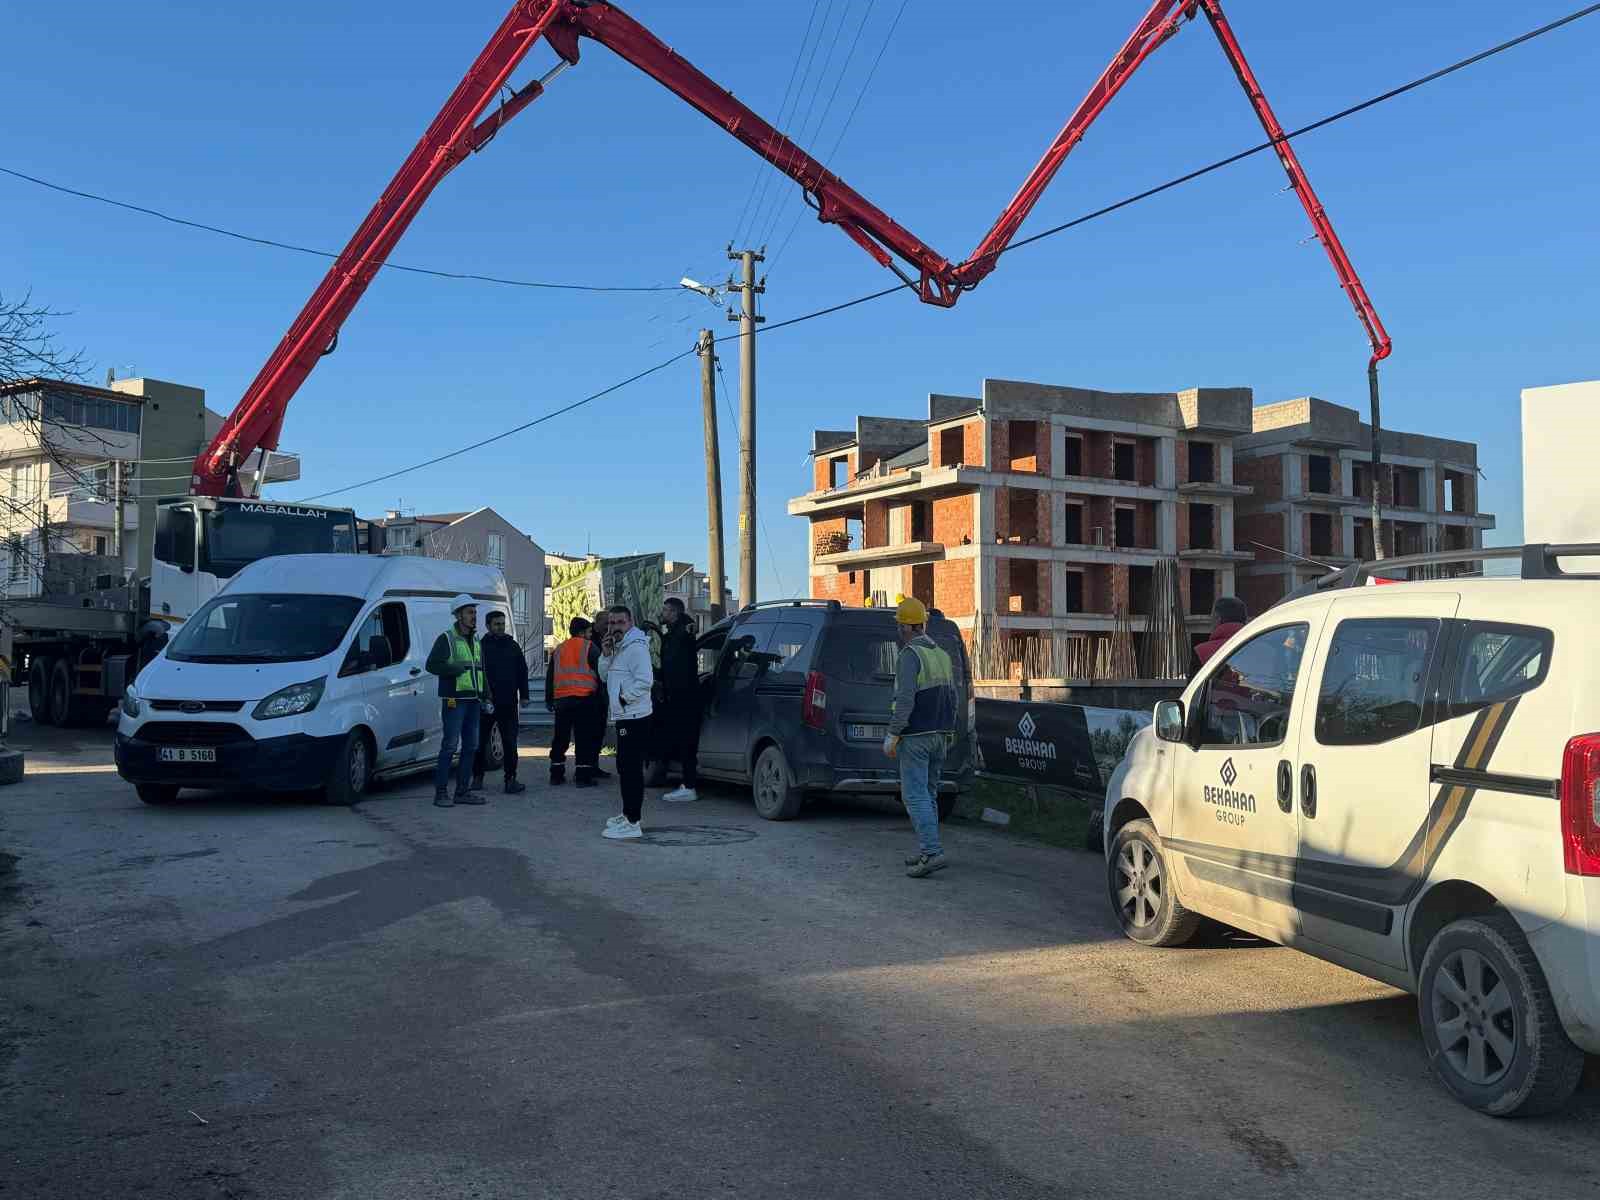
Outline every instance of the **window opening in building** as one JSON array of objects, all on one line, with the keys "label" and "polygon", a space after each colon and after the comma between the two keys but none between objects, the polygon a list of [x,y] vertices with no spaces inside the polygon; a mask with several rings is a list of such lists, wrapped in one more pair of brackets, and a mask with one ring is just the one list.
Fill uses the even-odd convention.
[{"label": "window opening in building", "polygon": [[1136,445],[1128,442],[1116,442],[1114,446],[1114,477],[1120,481],[1137,482],[1137,460]]},{"label": "window opening in building", "polygon": [[1209,615],[1215,605],[1217,594],[1215,569],[1197,569],[1190,570],[1190,594],[1189,613],[1193,615]]},{"label": "window opening in building", "polygon": [[1119,507],[1115,509],[1114,522],[1114,545],[1118,547],[1132,547],[1136,545],[1136,511],[1130,507]]},{"label": "window opening in building", "polygon": [[1085,545],[1084,526],[1084,506],[1080,503],[1068,502],[1065,506],[1063,542],[1069,545]]},{"label": "window opening in building", "polygon": [[1327,455],[1310,455],[1308,459],[1308,491],[1317,494],[1332,494],[1332,461]]},{"label": "window opening in building", "polygon": [[1191,549],[1211,550],[1216,548],[1216,535],[1215,506],[1207,504],[1191,504],[1189,508],[1190,526],[1190,545]]},{"label": "window opening in building", "polygon": [[1064,474],[1071,476],[1082,476],[1084,472],[1083,459],[1084,461],[1083,440],[1080,436],[1070,435],[1065,438],[1065,457]]},{"label": "window opening in building", "polygon": [[1188,445],[1188,477],[1190,482],[1212,483],[1216,481],[1215,447],[1213,443],[1190,441]]}]

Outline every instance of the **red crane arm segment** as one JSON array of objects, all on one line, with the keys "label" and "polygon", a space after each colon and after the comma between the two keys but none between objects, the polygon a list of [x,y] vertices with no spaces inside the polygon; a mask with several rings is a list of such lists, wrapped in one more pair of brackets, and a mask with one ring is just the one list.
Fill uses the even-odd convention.
[{"label": "red crane arm segment", "polygon": [[1246,59],[1218,0],[1199,0],[1219,42],[1271,142],[1295,192],[1308,216],[1340,282],[1366,331],[1372,347],[1372,364],[1385,359],[1391,353],[1392,343],[1379,315],[1308,178]]},{"label": "red crane arm segment", "polygon": [[[591,37],[646,73],[798,183],[824,223],[836,224],[879,263],[895,271],[925,302],[947,307],[991,272],[1048,185],[1097,117],[1150,55],[1203,7],[1373,345],[1372,367],[1390,353],[1390,338],[1247,62],[1217,0],[1156,0],[971,256],[955,265],[926,245],[608,0],[519,0],[336,261],[219,432],[195,462],[192,492],[213,495],[236,489],[239,464],[258,448],[276,449],[286,404],[336,338],[338,330],[439,181],[468,154],[484,146],[510,118],[534,101],[554,74],[579,60],[579,37]],[[512,95],[493,115],[478,120],[519,63],[542,36],[563,60],[554,71]]]},{"label": "red crane arm segment", "polygon": [[[555,4],[516,4],[368,214],[210,444],[196,458],[190,491],[215,496],[237,489],[236,470],[257,448],[275,449],[288,402],[336,338],[339,329],[439,181],[469,153],[481,146],[504,121],[503,110],[475,129],[474,122],[559,12]],[[524,94],[518,110],[535,97]]]}]

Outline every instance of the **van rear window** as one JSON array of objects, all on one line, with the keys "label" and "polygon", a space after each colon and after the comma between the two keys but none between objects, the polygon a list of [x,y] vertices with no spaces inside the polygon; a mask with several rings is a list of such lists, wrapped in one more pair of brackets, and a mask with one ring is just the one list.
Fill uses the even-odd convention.
[{"label": "van rear window", "polygon": [[[894,630],[880,627],[837,625],[828,631],[819,670],[831,678],[862,683],[892,683],[900,650],[900,643]],[[963,649],[959,634],[950,627],[934,628],[931,635],[935,643],[950,655],[958,687],[964,689],[966,684]]]}]

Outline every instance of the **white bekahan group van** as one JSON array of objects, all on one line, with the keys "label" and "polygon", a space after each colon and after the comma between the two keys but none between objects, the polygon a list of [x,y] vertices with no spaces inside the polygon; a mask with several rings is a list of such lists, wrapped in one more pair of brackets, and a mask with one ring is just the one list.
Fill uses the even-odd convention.
[{"label": "white bekahan group van", "polygon": [[[1550,1111],[1572,1095],[1587,1053],[1600,1051],[1600,575],[1568,575],[1559,561],[1597,553],[1595,547],[1531,546],[1390,560],[1351,568],[1255,618],[1216,653],[1176,701],[1162,702],[1107,784],[1104,827],[1110,902],[1127,937],[1148,945],[1177,946],[1207,916],[1417,993],[1424,1049],[1439,1079],[1465,1104],[1496,1115]],[[1482,559],[1521,557],[1520,574],[1509,578],[1453,577]],[[1430,573],[1431,579],[1368,587],[1378,574]]]},{"label": "white bekahan group van", "polygon": [[115,742],[116,768],[148,804],[170,803],[182,789],[324,790],[329,803],[351,804],[375,781],[429,768],[443,744],[437,679],[423,670],[430,647],[451,622],[450,599],[463,592],[480,599],[480,630],[491,610],[511,613],[506,581],[498,568],[408,556],[319,554],[272,557],[246,566],[178,628],[161,654],[142,671],[123,697]]}]

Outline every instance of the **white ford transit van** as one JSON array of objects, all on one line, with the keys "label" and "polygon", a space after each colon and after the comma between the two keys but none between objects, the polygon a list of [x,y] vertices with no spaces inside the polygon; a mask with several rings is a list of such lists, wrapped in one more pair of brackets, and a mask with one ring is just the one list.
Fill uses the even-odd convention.
[{"label": "white ford transit van", "polygon": [[511,611],[505,579],[498,568],[414,557],[346,554],[276,556],[247,565],[178,629],[163,652],[142,671],[123,697],[115,744],[116,768],[148,804],[171,803],[182,788],[296,791],[322,788],[329,803],[348,804],[361,798],[373,781],[426,769],[435,761],[443,739],[437,681],[423,670],[432,643],[451,624],[450,599],[463,592],[480,599],[480,630],[490,610]]}]

